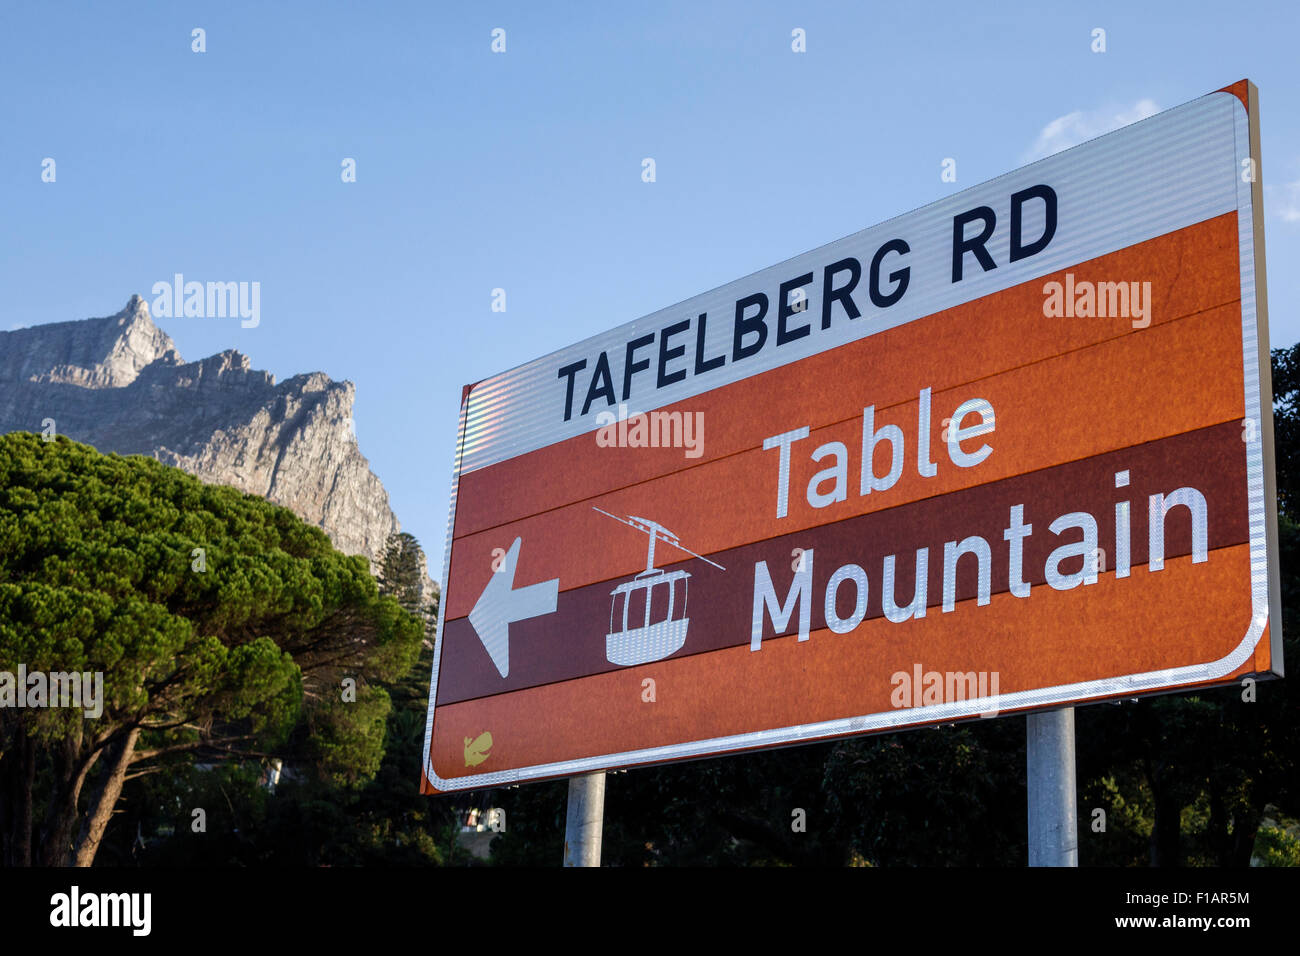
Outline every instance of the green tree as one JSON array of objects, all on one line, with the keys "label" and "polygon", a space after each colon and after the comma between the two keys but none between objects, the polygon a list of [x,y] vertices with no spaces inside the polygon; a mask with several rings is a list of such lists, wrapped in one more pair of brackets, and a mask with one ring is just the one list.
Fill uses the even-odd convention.
[{"label": "green tree", "polygon": [[1274,437],[1278,504],[1279,512],[1294,522],[1300,522],[1300,342],[1288,348],[1272,350],[1272,380],[1274,400]]},{"label": "green tree", "polygon": [[[402,677],[381,683],[389,705],[381,721],[348,709],[359,705],[336,701],[323,708],[323,720],[342,713],[365,725],[369,735],[351,740],[357,752],[334,762],[352,773],[299,773],[304,761],[313,767],[318,747],[284,748],[283,776],[272,791],[264,766],[258,761],[200,771],[188,764],[133,782],[124,789],[122,819],[112,843],[100,853],[113,862],[145,865],[284,866],[357,865],[441,865],[465,857],[454,845],[459,826],[453,799],[423,797],[418,791],[433,643],[426,637],[416,662]],[[418,542],[408,534],[402,544],[414,568],[423,564]],[[196,833],[187,816],[195,806],[207,809],[208,827]],[[391,594],[399,582],[392,573],[379,579],[380,594]],[[382,741],[382,754],[357,743],[370,741],[370,734]],[[334,745],[333,735],[323,734],[323,748]],[[437,589],[428,610],[436,615]],[[418,589],[418,578],[407,581]]]},{"label": "green tree", "polygon": [[[391,597],[381,596],[364,559],[335,552],[326,536],[285,509],[233,489],[210,485],[148,458],[105,455],[61,437],[51,443],[25,432],[0,436],[0,670],[102,672],[103,714],[93,718],[73,708],[0,709],[0,851],[6,864],[91,865],[127,778],[173,768],[180,755],[200,755],[207,763],[256,756],[296,740],[312,753],[318,773],[359,780],[372,775],[379,762],[389,695],[376,684],[408,672],[418,651],[424,625]],[[356,707],[340,707],[343,678],[355,681]]]},{"label": "green tree", "polygon": [[423,606],[422,587],[424,572],[424,554],[417,540],[411,533],[393,533],[387,540],[379,575],[379,587],[381,593],[394,597],[403,608],[414,614],[427,614],[432,609],[436,614],[436,605],[431,608]]}]

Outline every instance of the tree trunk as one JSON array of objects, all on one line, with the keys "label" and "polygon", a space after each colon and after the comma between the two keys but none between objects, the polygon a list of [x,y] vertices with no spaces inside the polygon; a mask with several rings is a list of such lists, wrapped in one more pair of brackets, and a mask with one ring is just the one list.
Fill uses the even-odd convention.
[{"label": "tree trunk", "polygon": [[11,793],[10,770],[12,763],[6,764],[4,758],[4,752],[0,750],[0,866],[7,867],[14,865],[11,858],[12,838],[12,828],[9,793]]},{"label": "tree trunk", "polygon": [[1151,867],[1168,867],[1180,865],[1179,855],[1181,804],[1176,796],[1168,793],[1162,788],[1153,785],[1154,807],[1154,818],[1150,843],[1151,855]]},{"label": "tree trunk", "polygon": [[33,814],[33,790],[35,783],[35,742],[20,728],[19,735],[20,739],[15,756],[20,757],[19,774],[14,775],[20,789],[16,802],[17,810],[15,816],[16,834],[13,866],[31,867],[32,859]]},{"label": "tree trunk", "polygon": [[141,728],[136,727],[131,729],[123,740],[114,745],[84,822],[75,852],[75,865],[79,867],[91,866],[123,787],[127,769],[131,761]]},{"label": "tree trunk", "polygon": [[0,765],[0,847],[3,851],[0,860],[5,867],[31,866],[33,795],[35,776],[35,747],[20,724],[16,731],[13,746],[5,754],[4,760]]},{"label": "tree trunk", "polygon": [[[1230,853],[1225,865],[1233,867],[1249,867],[1259,827],[1263,814],[1262,810],[1257,810],[1252,806],[1249,810],[1249,817],[1245,819],[1239,817],[1234,820]],[[1243,808],[1242,817],[1247,812]]]},{"label": "tree trunk", "polygon": [[64,741],[63,748],[56,748],[53,755],[55,786],[50,798],[40,845],[40,866],[69,866],[73,829],[75,824],[80,793],[86,776],[98,758],[99,747],[86,757],[79,755],[81,739],[79,734]]},{"label": "tree trunk", "polygon": [[1232,839],[1229,833],[1228,814],[1223,799],[1217,791],[1212,789],[1210,797],[1210,815],[1207,828],[1207,837],[1216,865],[1220,867],[1230,866],[1229,858]]}]

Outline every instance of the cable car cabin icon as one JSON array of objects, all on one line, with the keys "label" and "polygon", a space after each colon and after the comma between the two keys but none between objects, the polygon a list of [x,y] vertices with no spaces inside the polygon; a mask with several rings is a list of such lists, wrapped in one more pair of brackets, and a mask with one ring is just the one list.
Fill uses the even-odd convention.
[{"label": "cable car cabin icon", "polygon": [[672,654],[685,644],[690,619],[686,616],[689,573],[681,570],[668,571],[654,567],[656,541],[662,541],[721,570],[725,568],[681,545],[676,535],[655,521],[635,516],[621,517],[594,507],[600,513],[649,535],[646,568],[631,580],[618,585],[611,593],[611,617],[606,639],[606,656],[611,663],[628,666],[656,661]]}]

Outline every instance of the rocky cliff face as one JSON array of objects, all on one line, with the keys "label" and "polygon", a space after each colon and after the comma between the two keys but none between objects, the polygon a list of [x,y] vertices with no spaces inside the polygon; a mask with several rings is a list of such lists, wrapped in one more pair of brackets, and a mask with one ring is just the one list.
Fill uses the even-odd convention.
[{"label": "rocky cliff face", "polygon": [[[384,488],[358,447],[351,422],[355,387],[350,381],[334,382],[321,372],[299,375],[277,385],[271,373],[252,369],[249,358],[233,349],[190,364],[183,361],[169,336],[153,324],[144,299],[136,296],[114,316],[0,332],[0,431],[42,431],[50,418],[57,432],[106,452],[147,455],[181,468],[207,482],[229,485],[284,506],[325,531],[339,550],[368,557],[375,570],[390,534],[400,529]],[[433,593],[426,574],[425,598]]]}]

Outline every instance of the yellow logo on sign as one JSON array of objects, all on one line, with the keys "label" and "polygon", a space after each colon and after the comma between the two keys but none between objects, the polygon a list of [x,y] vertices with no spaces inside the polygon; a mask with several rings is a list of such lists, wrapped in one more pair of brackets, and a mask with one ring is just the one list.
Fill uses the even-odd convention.
[{"label": "yellow logo on sign", "polygon": [[490,757],[490,750],[493,744],[493,739],[490,732],[486,731],[476,738],[464,737],[464,743],[465,765],[468,767],[480,764]]}]

